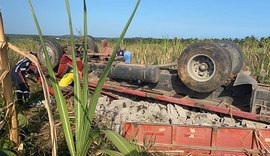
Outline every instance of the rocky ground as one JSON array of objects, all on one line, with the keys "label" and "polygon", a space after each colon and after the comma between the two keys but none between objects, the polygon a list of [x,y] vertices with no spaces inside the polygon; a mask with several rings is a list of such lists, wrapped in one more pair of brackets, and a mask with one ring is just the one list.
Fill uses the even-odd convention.
[{"label": "rocky ground", "polygon": [[192,125],[212,126],[231,127],[236,127],[259,128],[270,128],[270,125],[265,124],[263,123],[255,122],[243,119],[237,119],[233,117],[215,113],[195,108],[190,108],[168,103],[168,104],[157,101],[150,99],[141,99],[132,97],[132,98],[121,97],[117,100],[110,101],[108,97],[104,96],[99,99],[96,111],[96,116],[99,121],[105,124],[110,128],[118,132],[121,132],[121,125],[125,122],[139,122],[148,123],[169,124]]}]

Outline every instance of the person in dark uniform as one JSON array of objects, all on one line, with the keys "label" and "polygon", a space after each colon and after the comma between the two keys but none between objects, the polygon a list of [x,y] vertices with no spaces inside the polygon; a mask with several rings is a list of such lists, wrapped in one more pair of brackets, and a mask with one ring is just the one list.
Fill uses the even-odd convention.
[{"label": "person in dark uniform", "polygon": [[125,49],[121,48],[116,52],[115,60],[118,61],[124,61],[124,50]]},{"label": "person in dark uniform", "polygon": [[30,66],[32,65],[33,66],[31,61],[27,58],[24,58],[22,59],[16,63],[15,67],[13,67],[11,75],[11,79],[14,87],[15,87],[15,91],[17,99],[17,103],[21,105],[25,104],[27,108],[29,106],[30,106],[29,102],[30,94],[30,90],[26,80],[26,75],[30,73],[31,73],[31,71]]},{"label": "person in dark uniform", "polygon": [[130,52],[125,49],[121,48],[117,51],[115,59],[117,61],[122,61],[126,63],[131,63],[132,55],[131,57],[131,52]]}]

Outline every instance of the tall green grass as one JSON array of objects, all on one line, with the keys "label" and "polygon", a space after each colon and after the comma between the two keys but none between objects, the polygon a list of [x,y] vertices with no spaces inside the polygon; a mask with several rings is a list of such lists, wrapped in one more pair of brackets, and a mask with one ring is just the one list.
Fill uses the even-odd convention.
[{"label": "tall green grass", "polygon": [[[144,64],[163,64],[175,62],[178,58],[180,53],[188,46],[195,43],[205,41],[215,41],[219,39],[184,39],[178,38],[170,39],[162,38],[164,39],[142,38],[140,39],[126,39],[125,38],[120,47],[124,47],[132,53],[133,60],[132,61],[133,63]],[[226,39],[234,42],[238,44],[241,48],[244,54],[245,60],[245,65],[248,66],[252,74],[252,76],[257,77],[264,71],[266,75],[262,83],[270,84],[270,75],[269,71],[270,63],[270,37],[266,38],[261,38],[259,39],[251,37],[247,37],[243,39]],[[33,39],[14,39],[10,42],[15,42],[14,45],[19,44],[23,47],[35,47]],[[110,45],[113,46],[117,43],[114,39],[110,39]],[[60,44],[65,45],[69,43],[64,39]],[[102,48],[99,42],[97,42],[100,50]]]},{"label": "tall green grass", "polygon": [[[126,32],[135,14],[141,0],[138,0],[134,9],[116,44],[115,44],[113,52],[98,83],[94,93],[89,100],[88,91],[88,66],[86,50],[84,50],[83,57],[84,62],[83,79],[83,85],[81,89],[81,85],[76,61],[75,46],[75,41],[71,16],[69,1],[65,0],[66,8],[68,17],[70,32],[70,38],[72,50],[72,63],[74,75],[74,100],[75,128],[75,132],[72,131],[66,101],[56,80],[49,58],[42,33],[34,9],[30,0],[28,0],[35,24],[39,34],[39,38],[41,42],[45,56],[46,63],[52,84],[60,117],[62,124],[62,126],[69,151],[72,156],[78,155],[79,156],[83,156],[87,155],[89,149],[94,140],[96,133],[91,127],[96,107],[101,90],[107,76],[116,54],[117,50],[118,50]],[[109,140],[113,142],[120,152],[124,155],[139,155],[135,147],[127,142],[119,135],[114,132],[108,131],[103,131]],[[86,1],[84,0],[84,10],[83,14],[84,18],[84,37],[85,41],[84,43],[87,43],[87,12]],[[103,151],[112,155],[119,154],[118,152],[113,151],[106,149]],[[87,45],[85,44],[84,47],[86,49]]]}]

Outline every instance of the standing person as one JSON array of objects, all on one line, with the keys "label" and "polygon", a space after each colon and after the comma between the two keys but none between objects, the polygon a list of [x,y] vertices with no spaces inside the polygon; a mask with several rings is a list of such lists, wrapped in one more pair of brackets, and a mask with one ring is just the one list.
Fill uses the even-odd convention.
[{"label": "standing person", "polygon": [[16,63],[15,67],[13,67],[11,75],[11,79],[14,87],[15,87],[15,91],[17,99],[17,103],[21,105],[24,104],[28,107],[30,106],[29,102],[30,94],[30,90],[26,80],[26,76],[30,71],[30,67],[32,64],[31,60],[27,58],[24,58],[22,59]]},{"label": "standing person", "polygon": [[113,51],[113,50],[110,46],[109,48],[108,40],[106,39],[105,39],[101,40],[102,49],[103,48],[101,53],[102,53],[106,56],[110,56]]}]

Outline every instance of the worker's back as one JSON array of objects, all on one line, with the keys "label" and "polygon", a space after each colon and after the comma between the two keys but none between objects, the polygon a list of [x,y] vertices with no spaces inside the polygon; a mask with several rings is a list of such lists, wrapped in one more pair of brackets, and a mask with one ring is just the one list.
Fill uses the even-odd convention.
[{"label": "worker's back", "polygon": [[132,59],[132,56],[130,51],[125,51],[124,54],[124,59],[125,63],[131,63]]}]

